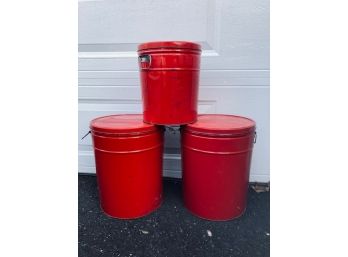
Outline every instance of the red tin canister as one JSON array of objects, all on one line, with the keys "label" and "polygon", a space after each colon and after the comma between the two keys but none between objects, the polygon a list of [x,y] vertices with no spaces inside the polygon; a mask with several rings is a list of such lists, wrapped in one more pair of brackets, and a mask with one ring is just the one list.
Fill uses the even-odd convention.
[{"label": "red tin canister", "polygon": [[255,122],[250,119],[238,116],[228,115],[215,115],[199,115],[196,123],[190,124],[182,128],[182,155],[183,185],[184,204],[189,211],[202,218],[210,220],[229,220],[241,216],[244,212],[246,208],[250,166],[255,134]]},{"label": "red tin canister", "polygon": [[113,217],[123,219],[130,219],[142,217],[150,213],[160,206],[162,199],[162,166],[163,144],[163,128],[153,125],[144,123],[142,115],[131,115],[116,115],[100,117],[91,121],[90,125],[94,148],[97,177],[101,207],[106,214]]},{"label": "red tin canister", "polygon": [[165,41],[161,42],[149,42],[138,45],[139,63],[142,92],[144,121],[148,123],[164,125],[176,125],[192,123],[197,120],[197,105],[199,78],[200,62],[201,46],[195,43],[180,41]]}]

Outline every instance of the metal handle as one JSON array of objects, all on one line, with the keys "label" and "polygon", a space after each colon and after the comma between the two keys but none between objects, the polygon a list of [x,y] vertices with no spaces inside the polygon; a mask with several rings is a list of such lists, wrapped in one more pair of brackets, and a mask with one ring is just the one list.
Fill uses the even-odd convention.
[{"label": "metal handle", "polygon": [[140,55],[138,58],[140,69],[146,69],[150,68],[151,64],[151,55]]},{"label": "metal handle", "polygon": [[89,131],[80,139],[83,140],[89,133],[90,135],[91,131]]}]

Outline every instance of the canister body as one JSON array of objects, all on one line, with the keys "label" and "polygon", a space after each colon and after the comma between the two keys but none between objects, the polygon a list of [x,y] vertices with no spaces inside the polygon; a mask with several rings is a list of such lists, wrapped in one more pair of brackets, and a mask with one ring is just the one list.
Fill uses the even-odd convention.
[{"label": "canister body", "polygon": [[254,135],[254,131],[245,135],[240,135],[235,137],[215,135],[205,135],[192,133],[184,129],[182,131],[182,155],[183,187],[184,203],[187,209],[199,217],[210,220],[229,220],[242,215],[246,208],[248,185]]},{"label": "canister body", "polygon": [[155,124],[168,125],[178,125],[191,123],[197,120],[197,105],[199,78],[200,60],[201,49],[189,49],[169,48],[147,49],[138,50],[139,56],[139,61],[141,85],[142,90],[143,110],[144,122]]},{"label": "canister body", "polygon": [[95,155],[96,169],[100,200],[101,207],[106,214],[113,217],[123,219],[130,219],[142,217],[150,213],[160,206],[162,199],[162,166],[163,144],[163,130],[159,129],[154,132],[146,133],[137,133],[124,135],[104,133],[97,132],[92,130],[92,135]]}]

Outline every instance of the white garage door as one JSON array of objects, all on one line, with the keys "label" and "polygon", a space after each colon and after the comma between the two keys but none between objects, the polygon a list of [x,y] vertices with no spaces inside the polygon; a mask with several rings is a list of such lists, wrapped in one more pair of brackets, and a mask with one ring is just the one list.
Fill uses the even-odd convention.
[{"label": "white garage door", "polygon": [[[98,116],[121,113],[141,113],[142,109],[136,48],[140,42],[162,40],[182,40],[199,42],[203,47],[199,95],[199,113],[210,113],[236,114],[251,117],[257,122],[258,139],[254,149],[250,181],[269,182],[269,162],[269,0],[178,0],[174,1],[164,0],[125,0],[121,1],[97,0],[79,0],[79,139],[88,131],[89,120]],[[167,131],[164,161],[164,176],[181,177],[180,150],[179,135]],[[95,168],[90,135],[79,142],[79,173],[95,173]]]}]

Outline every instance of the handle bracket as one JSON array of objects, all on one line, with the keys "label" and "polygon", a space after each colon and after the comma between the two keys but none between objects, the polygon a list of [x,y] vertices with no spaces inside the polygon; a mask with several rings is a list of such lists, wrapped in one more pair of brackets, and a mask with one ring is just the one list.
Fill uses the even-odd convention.
[{"label": "handle bracket", "polygon": [[141,55],[138,57],[139,65],[140,69],[149,69],[151,65],[151,55]]}]

